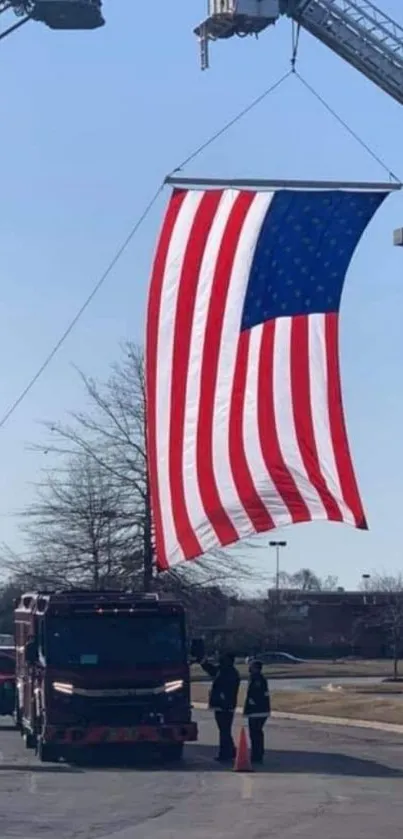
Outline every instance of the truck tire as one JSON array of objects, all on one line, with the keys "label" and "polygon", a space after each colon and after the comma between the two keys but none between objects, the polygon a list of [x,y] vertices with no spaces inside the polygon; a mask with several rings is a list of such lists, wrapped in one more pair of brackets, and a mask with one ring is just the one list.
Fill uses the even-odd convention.
[{"label": "truck tire", "polygon": [[184,743],[175,743],[164,746],[162,750],[163,757],[166,762],[173,763],[180,762],[183,757],[184,747]]},{"label": "truck tire", "polygon": [[59,756],[53,745],[48,743],[44,743],[43,738],[39,735],[37,742],[36,748],[36,752],[40,762],[57,762]]}]

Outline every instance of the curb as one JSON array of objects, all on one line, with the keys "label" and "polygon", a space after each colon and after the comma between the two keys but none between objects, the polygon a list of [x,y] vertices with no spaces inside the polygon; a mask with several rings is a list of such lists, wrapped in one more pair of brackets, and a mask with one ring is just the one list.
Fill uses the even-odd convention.
[{"label": "curb", "polygon": [[[292,720],[319,724],[332,725],[344,727],[354,727],[393,733],[403,734],[403,725],[356,719],[337,717],[323,716],[282,712],[277,712],[273,711],[271,715],[272,718],[277,719]],[[208,705],[205,703],[193,702],[192,707],[196,710],[208,710]],[[238,707],[235,712],[241,715],[242,709]]]}]

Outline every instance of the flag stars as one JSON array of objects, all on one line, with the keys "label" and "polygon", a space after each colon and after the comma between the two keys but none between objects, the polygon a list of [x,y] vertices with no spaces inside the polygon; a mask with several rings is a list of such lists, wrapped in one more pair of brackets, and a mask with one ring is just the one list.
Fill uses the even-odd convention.
[{"label": "flag stars", "polygon": [[[372,204],[368,195],[358,194],[351,197],[351,193],[331,190],[321,191],[281,190],[275,195],[262,224],[252,261],[252,270],[245,301],[243,328],[250,328],[266,319],[271,318],[338,311],[344,278],[353,250],[372,213]],[[377,196],[371,197],[375,207],[381,201]]]}]

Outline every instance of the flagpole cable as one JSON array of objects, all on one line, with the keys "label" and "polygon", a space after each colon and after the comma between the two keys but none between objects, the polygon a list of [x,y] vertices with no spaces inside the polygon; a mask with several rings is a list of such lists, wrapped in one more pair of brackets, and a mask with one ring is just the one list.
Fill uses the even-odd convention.
[{"label": "flagpole cable", "polygon": [[240,121],[249,113],[253,110],[267,97],[278,88],[294,73],[291,68],[262,93],[256,97],[245,107],[235,115],[232,119],[227,122],[198,147],[176,167],[169,173],[169,177],[180,171],[197,157],[207,148],[227,132],[231,128]]},{"label": "flagpole cable", "polygon": [[120,246],[102,274],[72,319],[42,363],[15,400],[6,411],[0,420],[0,429],[3,428],[9,419],[29,393],[47,368],[75,327],[115,267],[154,205],[163,189],[164,184],[161,184],[131,229],[125,240]]},{"label": "flagpole cable", "polygon": [[[122,244],[116,250],[115,254],[70,322],[29,381],[2,416],[0,420],[0,429],[2,429],[20,405],[26,398],[66,341],[125,252],[150,212],[165,187],[165,179],[159,186],[151,199],[132,227]],[[290,70],[257,97],[199,146],[173,170],[171,174],[179,171],[186,165],[193,160],[251,111],[256,107],[291,75],[292,71]]]},{"label": "flagpole cable", "polygon": [[402,181],[386,163],[357,132],[338,113],[326,100],[298,71],[296,67],[300,41],[301,25],[293,21],[291,29],[291,72],[307,90],[322,106],[343,128],[372,158],[387,173],[389,178],[401,185]]},{"label": "flagpole cable", "polygon": [[295,69],[294,74],[300,82],[311,94],[345,130],[387,173],[390,179],[394,180],[398,183],[402,182],[400,178],[391,170],[385,162],[360,136],[335,110],[318,92],[310,83],[305,80],[303,76]]}]

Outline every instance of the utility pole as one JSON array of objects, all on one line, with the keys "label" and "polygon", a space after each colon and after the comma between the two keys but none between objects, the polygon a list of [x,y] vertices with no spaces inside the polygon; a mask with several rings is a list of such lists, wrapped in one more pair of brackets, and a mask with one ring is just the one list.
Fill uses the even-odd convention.
[{"label": "utility pole", "polygon": [[276,595],[275,618],[275,639],[276,649],[278,649],[279,643],[279,621],[280,599],[280,549],[286,547],[287,543],[286,541],[270,541],[268,545],[276,550],[276,568],[275,583]]}]

